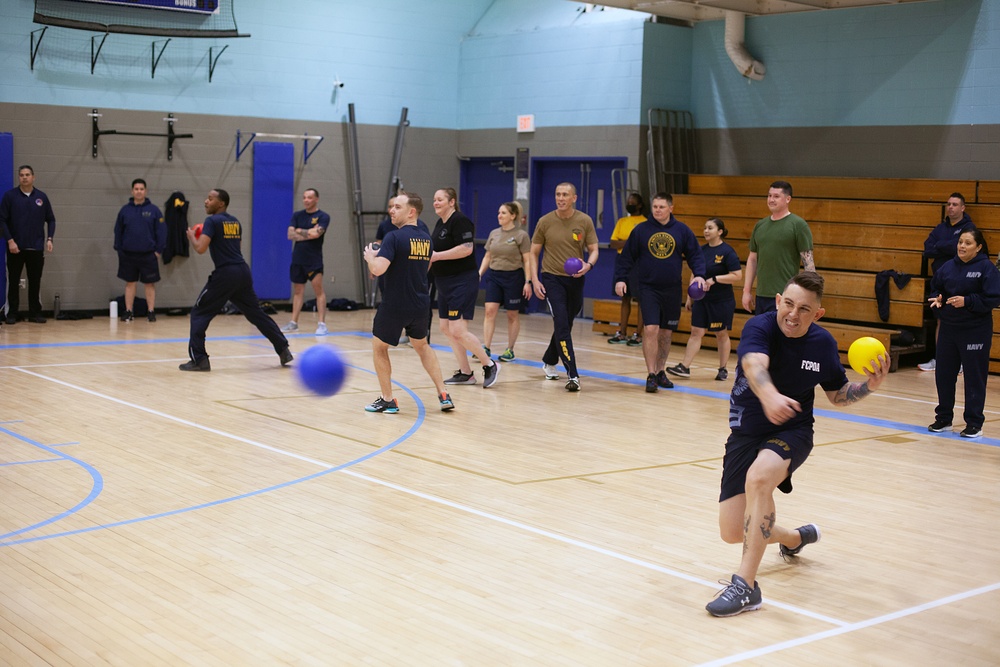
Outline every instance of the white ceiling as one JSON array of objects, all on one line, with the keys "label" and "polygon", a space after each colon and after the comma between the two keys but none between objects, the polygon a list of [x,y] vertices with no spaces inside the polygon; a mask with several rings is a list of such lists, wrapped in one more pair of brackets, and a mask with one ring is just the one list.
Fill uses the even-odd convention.
[{"label": "white ceiling", "polygon": [[678,20],[692,22],[723,19],[727,10],[740,12],[751,16],[849,8],[897,5],[912,2],[923,2],[931,0],[608,0],[591,4],[634,10]]}]

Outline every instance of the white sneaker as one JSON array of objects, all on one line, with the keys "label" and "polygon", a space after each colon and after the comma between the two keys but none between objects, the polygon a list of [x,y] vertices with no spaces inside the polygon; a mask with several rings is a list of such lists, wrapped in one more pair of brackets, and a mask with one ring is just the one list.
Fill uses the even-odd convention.
[{"label": "white sneaker", "polygon": [[918,364],[918,369],[922,371],[936,371],[936,359],[932,359],[924,363]]},{"label": "white sneaker", "polygon": [[281,327],[281,332],[286,333],[298,331],[298,324],[293,321],[289,321],[287,324]]},{"label": "white sneaker", "polygon": [[559,375],[557,366],[543,363],[543,369],[547,380],[555,380],[559,379]]},{"label": "white sneaker", "polygon": [[317,326],[315,333],[315,335],[319,336],[323,336],[328,334],[328,330],[327,326],[324,322],[320,322]]}]

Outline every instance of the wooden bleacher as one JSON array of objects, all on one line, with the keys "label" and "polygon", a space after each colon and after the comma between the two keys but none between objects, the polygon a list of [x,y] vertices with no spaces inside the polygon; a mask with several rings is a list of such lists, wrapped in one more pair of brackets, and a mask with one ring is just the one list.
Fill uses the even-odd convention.
[{"label": "wooden bleacher", "polygon": [[[764,199],[770,182],[787,179],[795,187],[791,210],[808,221],[814,238],[814,253],[817,269],[826,278],[825,316],[821,323],[837,338],[843,357],[851,342],[862,335],[877,337],[890,351],[894,371],[901,355],[925,351],[934,334],[935,322],[925,307],[924,294],[929,279],[922,253],[924,240],[943,215],[942,202],[953,192],[962,192],[967,202],[966,210],[984,234],[994,256],[1000,248],[1000,181],[691,175],[688,195],[674,195],[674,213],[700,236],[701,223],[710,216],[724,219],[730,234],[726,240],[745,261],[750,234],[756,221],[768,213]],[[902,290],[890,282],[890,313],[886,323],[879,319],[874,291],[875,274],[887,268],[913,276]],[[594,330],[612,335],[618,328],[620,309],[618,300],[594,301]],[[995,343],[992,348],[990,371],[1000,374],[1000,316],[994,314]],[[750,317],[739,305],[742,283],[735,286],[737,311],[731,336],[736,343],[744,322]],[[684,311],[674,343],[685,343],[690,334],[690,315]],[[900,344],[904,330],[914,335],[914,344]],[[702,346],[713,347],[715,336],[706,335]]]}]

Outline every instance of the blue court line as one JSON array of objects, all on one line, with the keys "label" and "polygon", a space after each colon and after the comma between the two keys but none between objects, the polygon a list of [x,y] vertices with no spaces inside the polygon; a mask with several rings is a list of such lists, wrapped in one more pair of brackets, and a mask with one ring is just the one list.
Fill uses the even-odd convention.
[{"label": "blue court line", "polygon": [[[417,417],[409,429],[394,441],[361,457],[306,476],[245,493],[192,506],[125,520],[40,536],[7,541],[7,538],[43,527],[78,511],[95,499],[103,487],[103,483],[96,469],[82,461],[68,456],[62,457],[76,463],[96,475],[98,483],[85,500],[65,512],[33,525],[0,536],[0,548],[22,544],[87,533],[100,530],[118,527],[176,515],[220,505],[260,495],[315,479],[359,464],[394,448],[406,441],[422,426],[426,416],[426,409],[423,403],[412,390],[394,381],[393,384],[407,393],[414,401],[418,409]],[[49,447],[30,440],[6,429],[0,428],[0,432],[6,432],[23,441],[55,454],[60,454]],[[371,373],[366,369],[358,369]]]},{"label": "blue court line", "polygon": [[[160,338],[158,339],[124,340],[98,341],[85,341],[73,342],[18,344],[0,345],[0,350],[55,348],[98,347],[125,345],[165,344],[169,343],[188,344],[189,338]],[[259,334],[251,335],[214,337],[208,337],[205,341],[240,341],[258,339],[267,339]],[[359,335],[355,332],[331,332],[324,337],[332,337],[354,335]],[[304,337],[316,337],[309,334],[295,334],[287,337],[297,338]]]},{"label": "blue court line", "polygon": [[61,458],[46,459],[42,459],[23,461],[8,462],[0,463],[0,467],[5,467],[29,464],[47,463],[64,461],[66,459],[59,457]]}]

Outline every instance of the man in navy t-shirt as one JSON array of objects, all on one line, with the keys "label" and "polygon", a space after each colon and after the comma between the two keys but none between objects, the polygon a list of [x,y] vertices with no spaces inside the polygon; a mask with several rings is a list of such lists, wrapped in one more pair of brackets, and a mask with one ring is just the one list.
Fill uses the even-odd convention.
[{"label": "man in navy t-shirt", "polygon": [[824,281],[818,273],[807,271],[795,275],[776,298],[777,311],[752,317],[744,326],[738,349],[737,374],[731,396],[730,417],[731,435],[726,444],[720,499],[720,534],[726,543],[743,543],[742,563],[729,584],[706,608],[713,616],[729,616],[760,608],[763,599],[755,578],[767,544],[779,543],[782,557],[797,556],[803,547],[819,540],[820,532],[814,523],[792,530],[776,525],[774,489],[791,492],[791,474],[806,460],[813,446],[813,409],[815,386],[822,386],[832,404],[843,408],[876,391],[888,373],[889,359],[881,356],[878,372],[866,371],[867,381],[850,383],[839,358],[837,343],[831,334],[816,324],[825,312],[821,305]]},{"label": "man in navy t-shirt", "polygon": [[298,320],[303,304],[306,281],[311,283],[316,299],[318,325],[315,334],[325,336],[328,332],[325,322],[326,308],[326,299],[323,283],[324,266],[323,257],[323,240],[330,223],[330,216],[319,208],[319,195],[317,189],[309,188],[304,191],[303,196],[304,209],[293,213],[287,233],[288,239],[294,242],[289,276],[293,286],[292,312],[291,319],[281,330],[285,332],[298,331]]},{"label": "man in navy t-shirt", "polygon": [[218,188],[209,192],[204,204],[208,216],[203,223],[201,232],[197,237],[194,228],[187,229],[187,236],[191,247],[199,254],[209,251],[215,268],[191,310],[189,350],[190,361],[178,366],[183,371],[210,371],[211,367],[205,347],[207,327],[228,301],[232,302],[240,311],[272,344],[283,367],[293,360],[288,342],[276,323],[264,312],[254,291],[252,274],[241,253],[242,226],[238,219],[226,212],[231,199],[226,191]]},{"label": "man in navy t-shirt", "polygon": [[427,315],[430,301],[427,278],[431,254],[431,237],[417,227],[417,221],[423,209],[422,199],[415,193],[401,193],[392,200],[390,212],[395,229],[386,234],[380,245],[371,244],[365,248],[363,256],[372,275],[383,278],[383,297],[374,318],[372,343],[374,363],[381,391],[380,397],[364,408],[369,412],[383,412],[393,414],[399,411],[398,402],[392,395],[391,365],[388,349],[398,345],[401,332],[405,331],[424,368],[436,387],[441,411],[454,410],[454,403],[446,390],[436,354],[427,342],[429,323]]}]

